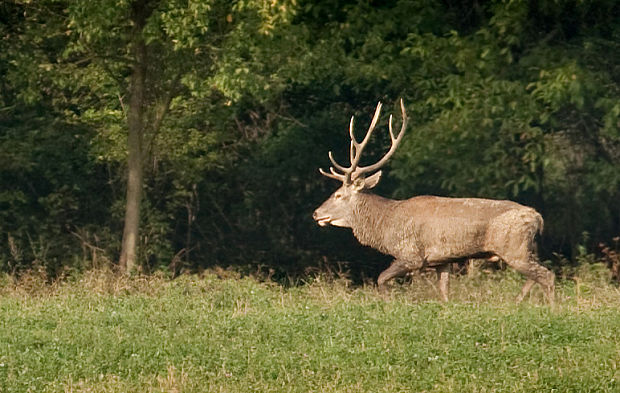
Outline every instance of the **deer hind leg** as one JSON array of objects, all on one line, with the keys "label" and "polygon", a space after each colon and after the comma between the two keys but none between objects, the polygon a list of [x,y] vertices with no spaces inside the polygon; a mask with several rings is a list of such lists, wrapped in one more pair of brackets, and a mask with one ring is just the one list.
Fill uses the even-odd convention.
[{"label": "deer hind leg", "polygon": [[536,282],[535,280],[531,279],[528,278],[523,287],[520,293],[517,297],[516,300],[517,303],[521,303],[523,300],[527,295],[531,289],[532,287]]},{"label": "deer hind leg", "polygon": [[498,256],[514,269],[526,276],[527,280],[516,300],[521,302],[527,295],[535,282],[540,284],[549,302],[554,303],[555,276],[552,272],[540,264],[537,256],[535,238],[536,234],[541,232],[543,223],[542,217],[532,209],[527,208],[512,209],[504,213],[493,220],[487,229],[486,248]]},{"label": "deer hind leg", "polygon": [[551,271],[547,269],[540,265],[537,265],[541,268],[545,270],[541,273],[543,278],[538,281],[543,288],[546,297],[548,302],[553,305],[555,300],[555,274]]},{"label": "deer hind leg", "polygon": [[539,264],[537,259],[532,254],[526,259],[504,259],[507,264],[519,272],[525,275],[527,279],[519,295],[516,299],[517,303],[521,302],[527,295],[535,283],[540,284],[548,301],[553,304],[554,300],[555,284],[555,276],[551,271]]}]

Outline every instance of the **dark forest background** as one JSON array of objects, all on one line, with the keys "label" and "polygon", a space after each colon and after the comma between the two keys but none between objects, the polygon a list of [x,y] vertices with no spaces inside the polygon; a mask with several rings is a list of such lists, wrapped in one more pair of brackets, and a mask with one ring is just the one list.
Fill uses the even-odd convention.
[{"label": "dark forest background", "polygon": [[546,220],[540,254],[551,267],[579,264],[585,255],[610,256],[620,234],[620,4],[616,0],[570,1],[394,0],[390,1],[216,0],[4,0],[0,7],[0,270],[13,273],[37,266],[55,275],[67,268],[79,270],[119,264],[126,214],[128,169],[139,169],[142,190],[135,267],[146,272],[163,269],[176,273],[214,266],[234,266],[279,277],[297,276],[313,269],[345,269],[358,278],[372,277],[389,262],[384,256],[360,246],[348,230],[317,227],[310,214],[339,185],[316,171],[328,165],[327,152],[332,149],[341,162],[348,155],[348,119],[355,114],[358,131],[366,128],[378,100],[385,104],[378,131],[366,153],[368,161],[381,155],[390,144],[385,130],[389,112],[399,119],[398,99],[403,97],[410,119],[409,128],[376,193],[399,199],[421,194],[511,199],[538,209]]}]

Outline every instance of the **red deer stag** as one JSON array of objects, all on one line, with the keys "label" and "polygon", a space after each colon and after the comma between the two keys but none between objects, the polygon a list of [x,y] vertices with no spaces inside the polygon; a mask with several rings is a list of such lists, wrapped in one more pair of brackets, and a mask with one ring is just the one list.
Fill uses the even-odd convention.
[{"label": "red deer stag", "polygon": [[540,283],[549,302],[553,302],[555,277],[553,273],[538,263],[534,237],[543,230],[543,218],[535,210],[511,201],[474,198],[452,198],[432,196],[418,196],[405,200],[394,200],[375,195],[368,191],[378,184],[382,173],[380,169],[394,153],[402,139],[407,125],[407,118],[404,105],[401,99],[402,123],[400,132],[395,136],[392,127],[392,115],[388,122],[391,141],[390,150],[374,165],[359,166],[361,156],[379,119],[381,102],[377,106],[369,128],[363,140],[359,143],[354,136],[352,116],[349,128],[350,142],[350,166],[344,167],[336,162],[330,150],[328,157],[333,165],[328,173],[320,169],[320,173],[343,183],[323,204],[314,211],[313,217],[320,226],[331,225],[350,228],[360,243],[374,248],[395,258],[391,265],[379,275],[378,284],[381,289],[390,279],[427,267],[437,269],[442,300],[447,301],[448,295],[449,265],[453,262],[473,257],[504,261],[511,267],[525,275],[527,279],[516,302],[522,301],[535,283]]}]

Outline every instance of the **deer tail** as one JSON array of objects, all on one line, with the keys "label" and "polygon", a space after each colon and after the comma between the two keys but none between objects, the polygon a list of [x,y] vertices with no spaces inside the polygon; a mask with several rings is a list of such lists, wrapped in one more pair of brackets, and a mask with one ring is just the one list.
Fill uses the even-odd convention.
[{"label": "deer tail", "polygon": [[537,220],[538,232],[539,235],[542,235],[544,227],[544,221],[542,217],[539,213],[537,213],[536,220]]}]

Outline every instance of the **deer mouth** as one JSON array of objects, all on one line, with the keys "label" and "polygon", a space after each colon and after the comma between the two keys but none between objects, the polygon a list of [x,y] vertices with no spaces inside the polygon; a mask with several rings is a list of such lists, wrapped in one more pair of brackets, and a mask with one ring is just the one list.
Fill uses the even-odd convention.
[{"label": "deer mouth", "polygon": [[315,219],[318,225],[323,227],[324,226],[328,225],[331,221],[331,217],[329,216],[325,216],[323,217],[319,217]]}]

